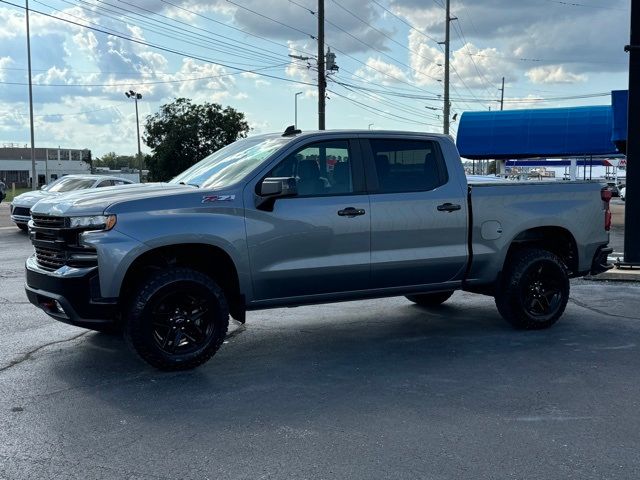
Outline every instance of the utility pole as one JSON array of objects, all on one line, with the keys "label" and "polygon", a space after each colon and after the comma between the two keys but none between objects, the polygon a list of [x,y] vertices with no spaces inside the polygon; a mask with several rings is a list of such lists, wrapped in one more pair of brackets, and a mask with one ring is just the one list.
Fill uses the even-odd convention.
[{"label": "utility pole", "polygon": [[503,110],[504,98],[504,85],[505,79],[506,78],[502,77],[502,86],[500,90],[501,91],[500,108],[501,112]]},{"label": "utility pole", "polygon": [[[29,100],[30,124],[30,137],[31,145],[30,149],[31,159],[32,181],[32,190],[37,190],[38,186],[38,181],[36,169],[34,138],[33,104],[32,85],[31,55],[30,40],[29,9],[29,5],[28,0],[26,0],[26,26],[27,46],[28,68],[28,78]],[[46,177],[45,182],[46,184]]]},{"label": "utility pole", "polygon": [[297,104],[298,96],[304,93],[305,92],[296,92],[294,96],[294,129],[297,129],[298,120],[297,122],[298,117],[298,113]]},{"label": "utility pole", "polygon": [[631,0],[630,28],[631,32],[629,45],[624,50],[629,52],[629,81],[628,104],[627,145],[626,149],[627,165],[626,179],[627,193],[625,205],[624,263],[633,266],[640,266],[640,138],[637,134],[640,129],[640,87],[640,0]]},{"label": "utility pole", "polygon": [[446,0],[445,36],[444,44],[445,48],[444,75],[444,106],[443,129],[443,133],[449,135],[450,119],[450,95],[449,91],[450,75],[450,64],[449,60],[450,52],[450,24],[451,20],[450,13],[450,0]]},{"label": "utility pole", "polygon": [[142,183],[142,159],[140,139],[139,125],[138,104],[138,100],[142,98],[141,94],[130,90],[124,94],[129,98],[133,98],[135,102],[136,120],[137,143],[138,151],[138,155],[139,179]]},{"label": "utility pole", "polygon": [[324,0],[318,0],[318,10],[317,14],[318,18],[318,53],[317,57],[318,75],[318,126],[319,130],[325,130],[325,103],[326,91],[325,64],[324,41]]}]

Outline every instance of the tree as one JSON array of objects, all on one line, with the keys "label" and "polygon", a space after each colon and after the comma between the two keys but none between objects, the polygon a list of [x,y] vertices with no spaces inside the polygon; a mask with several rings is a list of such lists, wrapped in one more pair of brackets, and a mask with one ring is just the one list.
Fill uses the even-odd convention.
[{"label": "tree", "polygon": [[92,165],[95,167],[106,167],[113,170],[119,170],[125,168],[137,168],[136,157],[131,155],[118,155],[114,152],[109,152],[100,157],[101,158],[96,158]]},{"label": "tree", "polygon": [[216,151],[240,138],[246,137],[249,127],[243,114],[228,106],[223,109],[221,105],[215,103],[193,104],[190,99],[178,98],[174,102],[161,106],[159,112],[147,117],[143,139],[152,150],[152,154],[146,161],[152,181],[166,181]]}]

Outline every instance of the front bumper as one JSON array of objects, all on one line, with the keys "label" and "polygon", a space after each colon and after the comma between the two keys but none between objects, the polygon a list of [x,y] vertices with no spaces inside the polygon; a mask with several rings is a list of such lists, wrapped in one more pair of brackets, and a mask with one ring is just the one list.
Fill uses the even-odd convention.
[{"label": "front bumper", "polygon": [[30,220],[30,216],[16,215],[11,215],[11,219],[14,223],[19,224],[27,224]]},{"label": "front bumper", "polygon": [[101,298],[98,271],[97,267],[85,268],[76,268],[64,267],[52,272],[40,268],[33,255],[26,261],[26,278],[25,291],[30,302],[44,311],[53,318],[65,323],[90,329],[99,326],[114,324],[117,320],[118,310],[117,299]]}]

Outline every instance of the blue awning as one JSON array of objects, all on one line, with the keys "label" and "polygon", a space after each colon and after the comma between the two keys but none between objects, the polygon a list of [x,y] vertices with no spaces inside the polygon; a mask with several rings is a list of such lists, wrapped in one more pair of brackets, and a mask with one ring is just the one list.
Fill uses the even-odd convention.
[{"label": "blue awning", "polygon": [[457,138],[457,145],[462,157],[473,159],[505,159],[591,155],[606,155],[619,153],[612,141],[612,106],[590,106],[582,107],[538,109],[480,112],[465,112],[461,115]]},{"label": "blue awning", "polygon": [[628,90],[619,90],[617,91],[612,91],[612,103],[613,115],[612,136],[612,140],[621,151],[626,152],[627,129],[628,113]]}]

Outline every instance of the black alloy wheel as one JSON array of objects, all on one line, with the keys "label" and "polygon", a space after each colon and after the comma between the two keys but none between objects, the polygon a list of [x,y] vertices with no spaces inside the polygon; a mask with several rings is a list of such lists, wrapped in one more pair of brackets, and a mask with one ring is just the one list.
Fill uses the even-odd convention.
[{"label": "black alloy wheel", "polygon": [[153,320],[153,339],[162,351],[171,355],[178,353],[182,354],[190,353],[199,349],[209,341],[214,334],[215,326],[211,313],[215,307],[207,290],[194,291],[192,286],[184,284],[168,292],[156,300],[155,307],[152,312]]},{"label": "black alloy wheel", "polygon": [[525,329],[540,329],[547,328],[554,324],[564,312],[569,298],[570,286],[567,270],[562,260],[555,254],[542,249],[530,247],[520,249],[511,253],[505,264],[502,275],[502,280],[496,288],[495,301],[499,312],[503,318],[516,328]]},{"label": "black alloy wheel", "polygon": [[137,353],[152,366],[164,370],[182,370],[194,368],[206,362],[215,354],[222,344],[227,333],[229,317],[228,307],[224,293],[212,278],[201,272],[185,267],[176,267],[154,272],[140,282],[129,303],[124,329],[125,337]]},{"label": "black alloy wheel", "polygon": [[561,275],[558,274],[558,266],[552,262],[541,261],[530,268],[523,279],[520,293],[523,304],[532,317],[544,318],[555,313],[561,304],[563,288],[562,287]]}]

